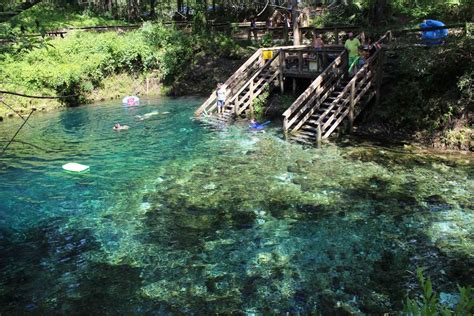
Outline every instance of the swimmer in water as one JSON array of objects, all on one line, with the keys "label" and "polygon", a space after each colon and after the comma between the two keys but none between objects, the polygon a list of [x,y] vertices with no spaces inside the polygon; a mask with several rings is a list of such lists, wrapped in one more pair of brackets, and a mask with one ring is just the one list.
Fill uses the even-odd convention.
[{"label": "swimmer in water", "polygon": [[156,111],[152,111],[154,112],[147,113],[143,115],[136,115],[135,118],[137,118],[137,119],[142,121],[150,118],[151,117],[159,114],[160,113]]},{"label": "swimmer in water", "polygon": [[120,123],[116,123],[113,128],[113,130],[117,131],[124,130],[128,130],[129,128],[129,126],[127,125],[121,125]]}]

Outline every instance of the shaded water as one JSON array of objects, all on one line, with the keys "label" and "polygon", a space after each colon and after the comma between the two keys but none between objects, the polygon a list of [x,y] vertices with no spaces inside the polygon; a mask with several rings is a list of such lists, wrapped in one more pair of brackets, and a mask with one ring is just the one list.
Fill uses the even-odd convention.
[{"label": "shaded water", "polygon": [[[14,143],[0,161],[0,314],[157,314],[181,313],[292,314],[354,312],[373,314],[400,310],[403,296],[417,290],[415,278],[410,272],[419,266],[425,266],[439,292],[454,293],[456,284],[473,285],[474,231],[472,157],[423,155],[401,148],[361,144],[346,146],[327,145],[321,150],[303,148],[283,141],[278,127],[270,127],[267,133],[250,133],[243,125],[216,132],[204,129],[191,119],[193,110],[201,100],[185,98],[150,101],[134,109],[114,104],[84,107],[32,117],[33,128],[25,128],[18,137],[23,143]],[[92,166],[87,174],[68,174],[60,166],[69,161]],[[12,121],[0,126],[2,141],[12,135]],[[117,121],[131,126],[129,131],[114,132],[111,127]],[[143,122],[134,117],[153,111],[161,113]]]}]

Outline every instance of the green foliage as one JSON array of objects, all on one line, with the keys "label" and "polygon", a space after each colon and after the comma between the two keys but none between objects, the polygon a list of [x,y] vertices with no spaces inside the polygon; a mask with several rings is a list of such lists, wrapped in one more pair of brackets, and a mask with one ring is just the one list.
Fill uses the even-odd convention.
[{"label": "green foliage", "polygon": [[69,5],[58,6],[51,3],[44,2],[36,5],[14,17],[8,23],[12,28],[17,29],[22,26],[29,32],[38,32],[42,30],[54,30],[67,27],[84,27],[110,25],[121,25],[128,24],[124,21],[110,18],[111,17],[102,16],[95,14],[90,11],[80,11]]},{"label": "green foliage", "polygon": [[274,45],[273,42],[272,38],[272,34],[269,32],[267,33],[265,33],[263,37],[262,37],[260,41],[259,46],[263,48],[264,47],[270,47]]},{"label": "green foliage", "polygon": [[471,21],[474,11],[471,0],[419,0],[415,1],[407,0],[395,0],[392,4],[396,13],[409,17],[414,21],[419,21],[425,18],[434,18],[446,21]]},{"label": "green foliage", "polygon": [[448,128],[452,121],[464,113],[468,104],[464,95],[472,94],[472,76],[474,65],[471,55],[472,44],[467,38],[452,41],[447,46],[433,47],[427,49],[412,47],[397,51],[397,58],[391,74],[395,79],[390,82],[389,90],[384,94],[381,106],[376,112],[376,120],[390,126],[395,130],[411,133],[418,131],[427,131],[431,133]]},{"label": "green foliage", "polygon": [[417,299],[411,299],[407,297],[406,301],[404,303],[404,310],[403,308],[404,315],[417,316],[434,316],[438,315],[449,316],[453,315],[457,316],[472,315],[474,304],[474,288],[470,287],[466,288],[458,286],[459,294],[459,301],[457,304],[455,309],[453,310],[448,306],[441,304],[437,294],[433,289],[430,277],[426,278],[424,277],[422,268],[418,268],[416,273],[422,293],[421,300]]},{"label": "green foliage", "polygon": [[75,98],[66,100],[67,103],[75,104],[83,101],[83,95],[101,82],[105,77],[114,73],[125,72],[137,74],[157,66],[157,58],[151,46],[143,45],[143,38],[139,32],[133,32],[122,35],[114,33],[102,33],[98,34],[78,32],[70,35],[66,38],[55,40],[51,42],[52,47],[39,48],[19,54],[3,54],[0,63],[0,81],[8,83],[1,85],[10,90],[27,92],[35,94],[79,95]]},{"label": "green foliage", "polygon": [[259,120],[263,119],[265,113],[265,109],[268,103],[268,102],[270,95],[270,88],[268,84],[265,84],[265,85],[262,92],[252,103],[254,114],[256,119]]}]

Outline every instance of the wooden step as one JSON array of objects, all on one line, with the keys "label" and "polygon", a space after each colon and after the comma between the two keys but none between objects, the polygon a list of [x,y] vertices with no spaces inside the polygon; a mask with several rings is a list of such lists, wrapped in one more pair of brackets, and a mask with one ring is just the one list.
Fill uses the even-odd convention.
[{"label": "wooden step", "polygon": [[290,140],[293,141],[306,144],[313,145],[314,143],[314,139],[303,137],[299,137],[298,135],[294,135],[290,137]]},{"label": "wooden step", "polygon": [[299,130],[298,133],[298,135],[304,135],[310,137],[316,137],[317,133],[316,131],[312,132],[304,130]]}]

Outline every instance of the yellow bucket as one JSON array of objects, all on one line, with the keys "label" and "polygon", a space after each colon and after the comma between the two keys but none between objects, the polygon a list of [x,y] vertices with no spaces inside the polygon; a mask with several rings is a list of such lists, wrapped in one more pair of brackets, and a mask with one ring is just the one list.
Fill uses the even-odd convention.
[{"label": "yellow bucket", "polygon": [[263,50],[262,52],[262,56],[264,60],[272,59],[273,57],[273,51],[271,50]]}]

